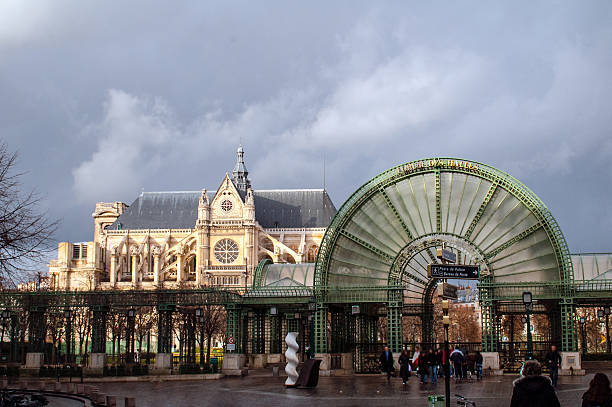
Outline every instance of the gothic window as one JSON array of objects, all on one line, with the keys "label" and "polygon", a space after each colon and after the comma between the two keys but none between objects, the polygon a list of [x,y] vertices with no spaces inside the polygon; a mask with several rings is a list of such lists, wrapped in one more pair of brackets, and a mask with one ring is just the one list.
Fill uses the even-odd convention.
[{"label": "gothic window", "polygon": [[233,262],[238,258],[239,252],[239,248],[236,242],[230,239],[222,239],[215,245],[214,250],[214,254],[216,259],[221,263],[225,264],[229,264]]},{"label": "gothic window", "polygon": [[224,212],[229,212],[232,210],[233,206],[232,202],[230,200],[226,199],[221,202],[221,207]]}]

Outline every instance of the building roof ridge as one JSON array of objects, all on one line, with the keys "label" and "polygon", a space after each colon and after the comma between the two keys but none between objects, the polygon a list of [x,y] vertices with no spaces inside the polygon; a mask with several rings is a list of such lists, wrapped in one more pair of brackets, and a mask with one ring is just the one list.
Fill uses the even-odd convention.
[{"label": "building roof ridge", "polygon": [[301,189],[290,188],[288,189],[261,189],[253,190],[253,192],[321,192],[326,191],[326,190],[322,188],[318,188],[308,189],[309,188]]}]

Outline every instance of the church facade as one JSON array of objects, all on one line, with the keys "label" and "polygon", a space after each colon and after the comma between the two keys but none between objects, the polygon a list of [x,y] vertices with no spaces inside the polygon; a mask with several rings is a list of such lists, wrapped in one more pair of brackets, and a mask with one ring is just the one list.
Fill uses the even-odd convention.
[{"label": "church facade", "polygon": [[130,206],[120,202],[97,202],[93,215],[94,223],[94,236],[92,241],[84,243],[58,243],[58,256],[49,263],[50,288],[58,290],[141,289],[218,287],[244,289],[252,283],[252,274],[259,261],[267,258],[276,263],[297,263],[314,262],[326,228],[337,211],[325,189],[261,190],[252,189],[244,161],[244,152],[241,146],[237,152],[237,161],[231,176],[226,174],[216,191],[142,192]]}]

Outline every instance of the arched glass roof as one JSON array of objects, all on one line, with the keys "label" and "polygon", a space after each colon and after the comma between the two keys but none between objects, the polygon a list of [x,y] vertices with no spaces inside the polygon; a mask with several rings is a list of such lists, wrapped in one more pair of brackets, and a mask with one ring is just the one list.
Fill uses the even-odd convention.
[{"label": "arched glass roof", "polygon": [[283,263],[281,264],[268,264],[263,267],[262,271],[260,287],[264,288],[273,287],[313,287],[314,269],[314,263],[303,263],[297,264]]}]

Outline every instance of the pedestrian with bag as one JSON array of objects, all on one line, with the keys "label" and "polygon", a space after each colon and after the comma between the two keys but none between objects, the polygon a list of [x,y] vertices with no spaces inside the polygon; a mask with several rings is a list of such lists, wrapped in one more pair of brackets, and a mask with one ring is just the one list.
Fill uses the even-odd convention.
[{"label": "pedestrian with bag", "polygon": [[410,376],[410,364],[411,362],[408,351],[405,348],[401,353],[398,359],[398,363],[400,367],[400,376],[404,385],[407,381]]}]

